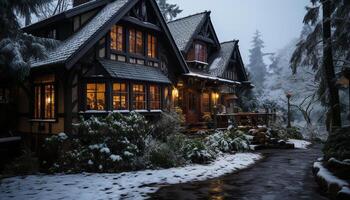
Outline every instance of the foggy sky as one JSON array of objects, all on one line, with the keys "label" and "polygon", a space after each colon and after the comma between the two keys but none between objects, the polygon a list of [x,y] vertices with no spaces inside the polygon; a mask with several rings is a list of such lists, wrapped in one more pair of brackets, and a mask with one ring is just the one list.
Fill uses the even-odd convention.
[{"label": "foggy sky", "polygon": [[261,32],[266,46],[264,50],[266,53],[275,52],[287,44],[291,40],[298,37],[302,27],[302,21],[305,14],[305,6],[309,4],[309,0],[168,0],[169,2],[178,4],[183,11],[178,17],[181,17],[207,10],[211,10],[211,17],[218,36],[221,42],[234,39],[238,39],[242,56],[245,64],[248,64],[249,49],[251,48],[251,42],[253,34],[257,29]]}]

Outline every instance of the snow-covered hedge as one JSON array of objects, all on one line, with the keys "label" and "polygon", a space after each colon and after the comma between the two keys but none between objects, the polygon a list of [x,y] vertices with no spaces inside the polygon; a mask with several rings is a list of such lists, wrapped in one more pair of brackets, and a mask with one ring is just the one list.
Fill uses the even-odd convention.
[{"label": "snow-covered hedge", "polygon": [[178,133],[179,119],[170,114],[163,114],[160,120],[155,125],[151,125],[143,116],[135,112],[133,112],[128,115],[123,115],[116,113],[110,114],[104,118],[92,117],[86,120],[82,119],[76,126],[76,133],[67,135],[63,133],[47,139],[42,152],[46,152],[42,155],[43,166],[51,172],[79,172],[83,171],[90,172],[113,172],[153,168],[166,168],[180,166],[191,163],[207,163],[215,159],[218,154],[229,153],[236,151],[243,151],[249,149],[249,142],[247,136],[238,131],[233,130],[219,131],[205,138],[190,138],[182,134]]},{"label": "snow-covered hedge", "polygon": [[[149,133],[151,128],[147,121],[142,115],[133,112],[128,115],[122,115],[118,113],[111,114],[104,118],[100,118],[92,117],[86,120],[82,119],[79,123],[75,125],[77,129],[77,133],[68,136],[63,133],[47,139],[44,145],[44,152],[46,152],[46,156],[43,156],[43,162],[48,164],[49,171],[58,172],[60,171],[69,172],[90,171],[113,172],[120,170],[142,168],[143,166],[138,165],[142,162],[137,162],[137,158],[143,154],[145,147],[145,140]],[[53,161],[49,158],[55,158]]]},{"label": "snow-covered hedge", "polygon": [[240,131],[238,131],[231,129],[233,130],[221,131],[217,131],[212,135],[209,136],[206,140],[206,145],[212,150],[217,153],[224,152],[242,151],[249,150],[249,143],[248,136],[244,134]]}]

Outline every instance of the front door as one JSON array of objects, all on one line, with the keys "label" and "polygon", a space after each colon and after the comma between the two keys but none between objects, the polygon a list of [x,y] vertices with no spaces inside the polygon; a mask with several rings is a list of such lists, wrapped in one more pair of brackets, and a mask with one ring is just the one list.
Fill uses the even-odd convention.
[{"label": "front door", "polygon": [[199,104],[198,93],[194,91],[189,91],[188,94],[188,100],[187,104],[188,106],[187,119],[187,123],[197,123],[199,120],[199,110],[198,106]]}]

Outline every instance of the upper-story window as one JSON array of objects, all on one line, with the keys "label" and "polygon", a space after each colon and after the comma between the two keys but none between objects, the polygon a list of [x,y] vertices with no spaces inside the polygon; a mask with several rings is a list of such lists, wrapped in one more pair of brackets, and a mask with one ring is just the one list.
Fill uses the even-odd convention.
[{"label": "upper-story window", "polygon": [[124,30],[122,26],[118,25],[114,25],[111,30],[110,34],[111,40],[110,46],[112,50],[115,50],[121,52],[124,50]]},{"label": "upper-story window", "polygon": [[197,43],[195,45],[195,60],[203,62],[207,62],[207,48],[205,44]]},{"label": "upper-story window", "polygon": [[193,60],[207,63],[207,46],[203,43],[195,42],[197,43],[194,43],[188,54],[187,59],[189,61],[195,61]]},{"label": "upper-story window", "polygon": [[148,51],[147,53],[148,57],[152,58],[156,58],[157,54],[157,41],[156,37],[150,34],[148,34],[147,41],[147,51]]},{"label": "upper-story window", "polygon": [[141,31],[137,31],[134,29],[130,29],[129,32],[129,53],[138,54],[138,55],[142,55],[144,54],[144,50],[143,33]]}]

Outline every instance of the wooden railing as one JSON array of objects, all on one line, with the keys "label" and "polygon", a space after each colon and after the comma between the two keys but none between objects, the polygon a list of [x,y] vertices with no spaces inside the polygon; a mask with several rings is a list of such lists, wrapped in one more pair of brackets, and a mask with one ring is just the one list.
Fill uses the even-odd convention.
[{"label": "wooden railing", "polygon": [[233,113],[229,114],[217,114],[216,117],[216,122],[217,128],[226,128],[230,125],[237,126],[252,126],[257,127],[255,126],[263,125],[268,126],[276,120],[276,114],[274,113]]}]

